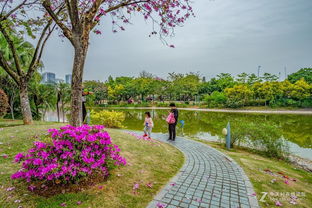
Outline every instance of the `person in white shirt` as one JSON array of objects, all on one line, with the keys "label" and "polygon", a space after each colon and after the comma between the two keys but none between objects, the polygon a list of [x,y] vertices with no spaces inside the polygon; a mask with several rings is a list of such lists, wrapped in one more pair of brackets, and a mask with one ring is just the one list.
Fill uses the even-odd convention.
[{"label": "person in white shirt", "polygon": [[153,120],[152,120],[150,112],[145,112],[144,130],[144,135],[143,135],[144,137],[149,136],[147,137],[151,138],[151,135],[152,129],[154,126]]}]

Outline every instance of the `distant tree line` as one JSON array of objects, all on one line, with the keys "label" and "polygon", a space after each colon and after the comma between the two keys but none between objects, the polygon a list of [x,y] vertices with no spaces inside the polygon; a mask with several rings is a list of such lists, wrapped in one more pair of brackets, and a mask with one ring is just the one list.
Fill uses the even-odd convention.
[{"label": "distant tree line", "polygon": [[184,74],[178,73],[169,73],[167,79],[163,79],[145,71],[141,72],[138,77],[127,77],[123,76],[114,78],[110,76],[107,81],[103,82],[99,81],[84,81],[84,90],[95,92],[87,97],[87,101],[89,105],[99,105],[103,104],[120,105],[147,104],[152,103],[158,105],[166,101],[179,101],[186,104],[197,102],[207,105],[209,107],[227,107],[234,108],[247,106],[296,107],[312,107],[312,98],[311,94],[312,86],[312,68],[304,68],[295,73],[289,75],[287,79],[283,81],[278,81],[278,76],[268,73],[264,73],[260,78],[254,74],[241,73],[235,77],[228,73],[222,73],[213,78],[208,81],[198,73],[188,73]]}]

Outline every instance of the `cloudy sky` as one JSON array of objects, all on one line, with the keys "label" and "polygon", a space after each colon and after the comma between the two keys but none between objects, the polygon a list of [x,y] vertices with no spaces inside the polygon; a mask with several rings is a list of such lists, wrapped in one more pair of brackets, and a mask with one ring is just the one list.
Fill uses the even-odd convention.
[{"label": "cloudy sky", "polygon": [[[175,50],[162,44],[158,38],[149,38],[148,35],[151,30],[151,25],[145,22],[142,17],[138,16],[132,19],[133,25],[126,25],[126,31],[113,34],[108,20],[104,19],[101,27],[103,35],[92,35],[84,75],[84,80],[106,80],[109,75],[115,76],[137,76],[140,71],[145,70],[162,77],[167,77],[168,72],[199,72],[204,76],[209,79],[219,73],[231,73],[235,75],[242,72],[257,73],[257,68],[261,64],[261,71],[277,74],[281,73],[281,79],[284,79],[284,68],[286,67],[288,74],[294,72],[303,67],[312,67],[312,0],[193,0],[193,7],[197,17],[188,20],[184,27],[176,29],[176,36],[166,40],[176,46]],[[45,66],[45,71],[51,71],[56,73],[58,77],[63,78],[65,74],[71,73],[72,67],[73,51],[72,47],[67,40],[62,40],[56,36],[49,40],[43,59]]]}]

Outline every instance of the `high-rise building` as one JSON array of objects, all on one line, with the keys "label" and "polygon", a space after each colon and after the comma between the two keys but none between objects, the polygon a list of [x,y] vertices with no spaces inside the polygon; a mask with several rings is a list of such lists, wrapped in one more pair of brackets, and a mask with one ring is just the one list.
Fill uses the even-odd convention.
[{"label": "high-rise building", "polygon": [[67,84],[71,84],[72,80],[72,75],[71,74],[67,74],[66,76],[65,74],[65,83]]},{"label": "high-rise building", "polygon": [[55,81],[57,83],[64,83],[64,80],[59,78],[56,78]]},{"label": "high-rise building", "polygon": [[56,82],[55,73],[50,72],[46,72],[42,74],[42,83],[54,83]]}]

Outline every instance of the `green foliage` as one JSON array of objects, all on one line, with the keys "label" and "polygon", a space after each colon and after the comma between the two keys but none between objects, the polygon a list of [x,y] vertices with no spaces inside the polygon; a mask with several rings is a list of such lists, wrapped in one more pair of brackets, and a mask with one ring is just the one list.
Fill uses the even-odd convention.
[{"label": "green foliage", "polygon": [[208,107],[219,107],[223,106],[226,102],[227,99],[224,93],[222,92],[215,91],[210,95],[206,95],[204,98],[205,102],[207,103]]},{"label": "green foliage", "polygon": [[292,83],[288,80],[282,81],[277,81],[278,76],[268,73],[264,73],[262,77],[258,77],[254,74],[241,73],[235,78],[227,73],[222,73],[208,81],[197,73],[169,73],[167,80],[159,78],[148,72],[142,71],[139,77],[119,77],[113,78],[110,76],[108,80],[104,83],[96,81],[87,81],[83,83],[86,90],[94,92],[94,94],[87,97],[87,106],[102,105],[121,106],[125,107],[150,106],[159,106],[168,107],[168,102],[175,101],[184,106],[194,105],[195,99],[198,98],[207,103],[208,107],[222,107],[237,108],[246,106],[297,107],[312,107],[310,99],[312,99],[311,93],[312,85],[303,78],[299,79]]},{"label": "green foliage", "polygon": [[93,110],[91,112],[91,124],[104,125],[105,127],[112,128],[121,128],[123,127],[122,123],[125,119],[125,115],[123,112],[111,111],[107,111],[105,110],[97,112]]},{"label": "green foliage", "polygon": [[266,122],[267,123],[259,122],[236,122],[232,124],[231,133],[231,145],[243,143],[247,144],[247,146],[255,151],[259,152],[263,154],[268,157],[281,158],[285,158],[289,153],[289,149],[288,145],[285,140],[281,139],[281,133],[278,127],[273,124]]},{"label": "green foliage", "polygon": [[1,88],[0,90],[0,117],[3,117],[6,113],[8,109],[9,105],[8,100],[8,98],[4,91]]},{"label": "green foliage", "polygon": [[250,99],[253,95],[253,91],[246,85],[240,84],[242,85],[236,85],[232,88],[226,88],[224,92],[225,92],[227,99],[227,105],[230,107],[235,107],[236,104],[237,106],[238,107],[245,106]]},{"label": "green foliage", "polygon": [[298,71],[292,74],[288,75],[288,80],[292,83],[294,83],[299,80],[303,78],[307,83],[312,84],[312,68],[303,68]]}]

